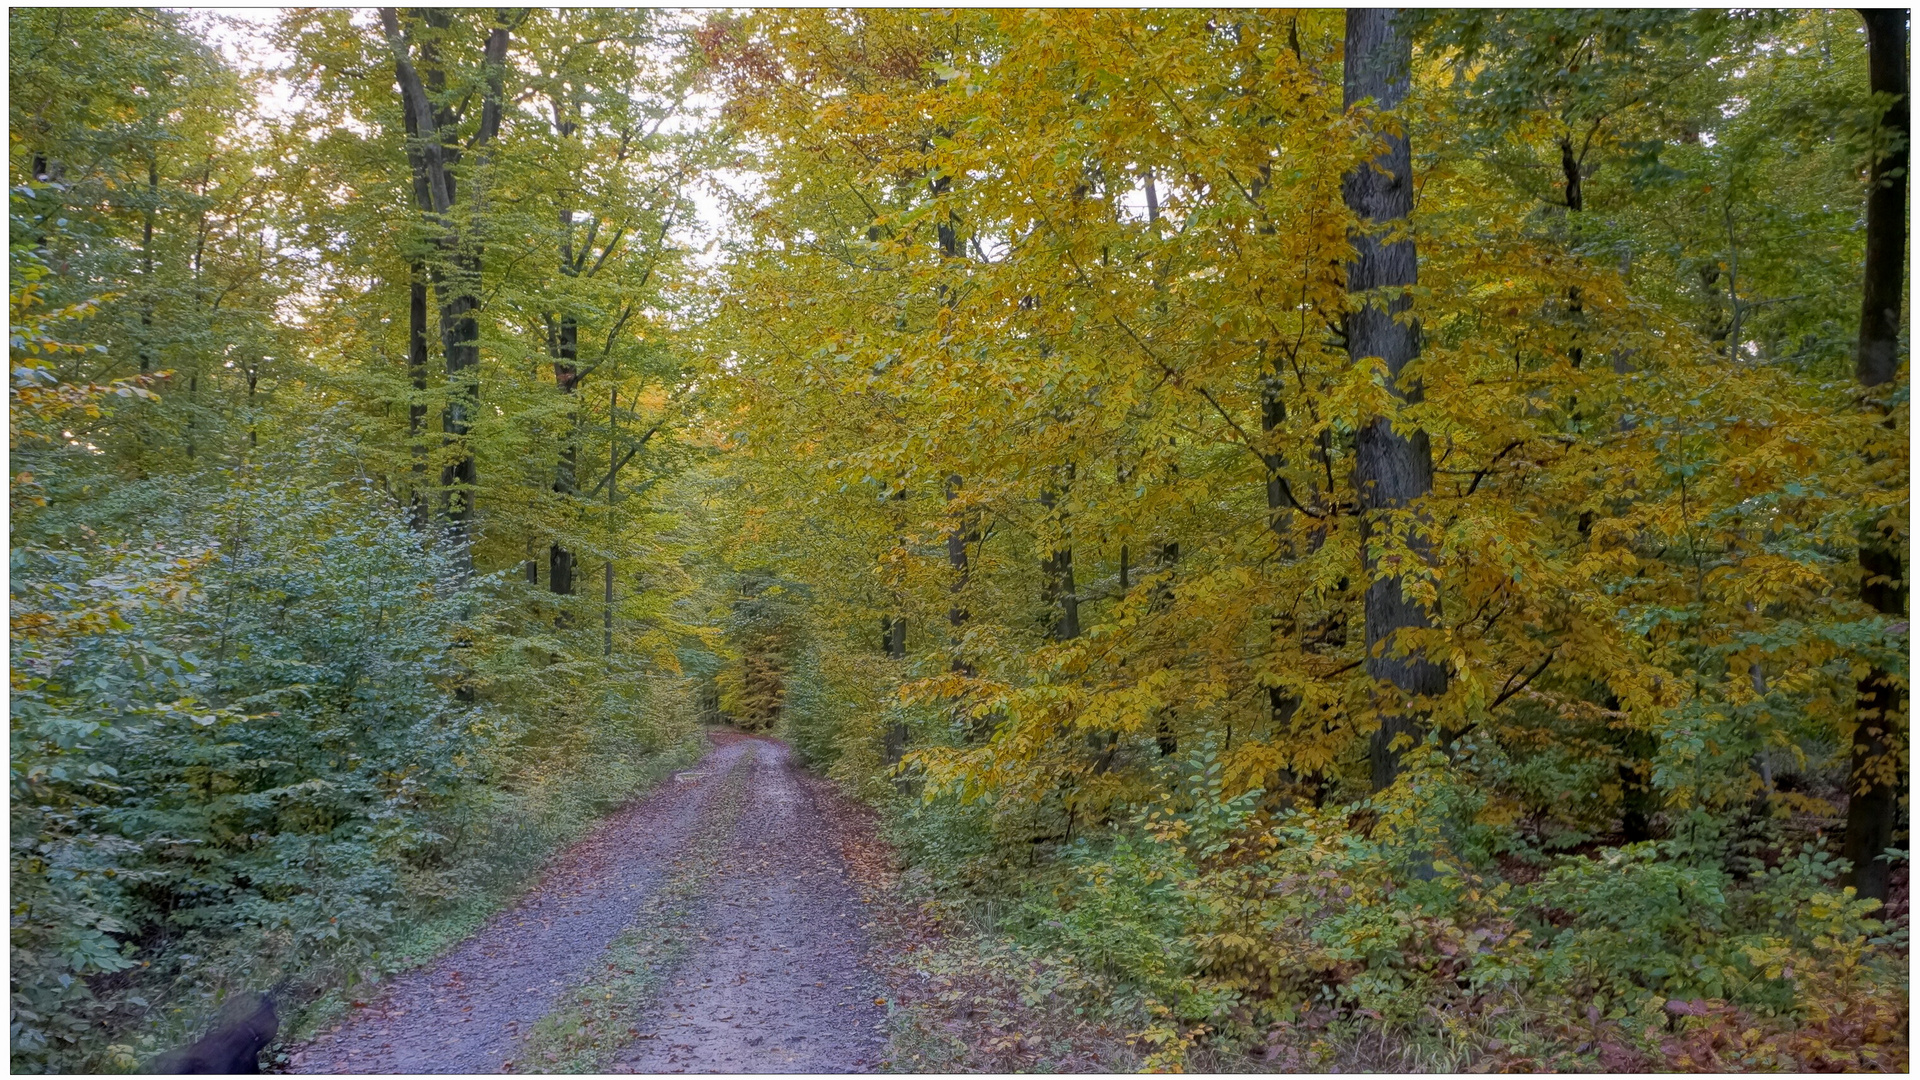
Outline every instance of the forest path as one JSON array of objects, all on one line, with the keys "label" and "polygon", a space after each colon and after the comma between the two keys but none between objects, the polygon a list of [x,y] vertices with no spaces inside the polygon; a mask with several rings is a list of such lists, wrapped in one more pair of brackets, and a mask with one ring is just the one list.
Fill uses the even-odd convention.
[{"label": "forest path", "polygon": [[395,979],[371,1002],[290,1056],[289,1071],[322,1073],[669,1072],[857,1072],[876,1068],[885,1049],[883,993],[863,962],[862,906],[847,878],[832,828],[784,743],[717,731],[713,749],[693,768],[611,816],[556,859],[537,888],[439,961]]}]

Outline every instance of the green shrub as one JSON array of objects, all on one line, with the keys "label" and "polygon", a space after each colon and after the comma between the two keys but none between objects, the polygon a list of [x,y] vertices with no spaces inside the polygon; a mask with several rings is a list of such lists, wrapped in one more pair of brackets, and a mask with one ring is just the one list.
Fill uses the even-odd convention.
[{"label": "green shrub", "polygon": [[[501,580],[464,578],[449,546],[410,527],[399,507],[368,485],[288,481],[325,472],[268,459],[249,472],[132,484],[119,504],[147,510],[115,538],[56,529],[48,517],[14,547],[11,753],[13,1066],[18,1072],[123,1067],[188,1034],[229,992],[277,984],[342,985],[390,971],[397,943],[437,916],[503,897],[553,848],[657,775],[663,752],[685,744],[695,727],[671,685],[647,686],[639,672],[587,681],[564,664],[513,674],[496,661],[513,646],[490,635],[471,648],[473,612],[506,609]],[[518,693],[509,707],[487,691],[509,682]]]}]

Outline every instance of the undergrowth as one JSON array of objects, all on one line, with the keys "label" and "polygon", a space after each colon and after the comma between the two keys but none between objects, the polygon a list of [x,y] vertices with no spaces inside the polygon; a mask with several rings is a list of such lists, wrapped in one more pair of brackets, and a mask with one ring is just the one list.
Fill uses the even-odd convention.
[{"label": "undergrowth", "polygon": [[115,534],[65,521],[51,508],[12,552],[11,897],[11,1065],[17,1072],[122,1071],[192,1038],[232,993],[280,988],[285,1017],[314,1001],[318,1018],[358,989],[437,952],[518,890],[551,852],[684,759],[698,736],[689,687],[634,667],[561,653],[547,623],[518,608],[524,587],[503,577],[468,578],[441,536],[412,529],[401,509],[368,484],[285,481],[304,473],[292,459],[208,485],[135,484],[115,494]]},{"label": "undergrowth", "polygon": [[[1544,873],[1510,873],[1513,834],[1477,822],[1475,794],[1451,776],[1445,758],[1429,753],[1403,782],[1366,804],[1262,810],[1261,791],[1225,796],[1217,757],[1205,747],[1182,756],[1165,797],[1106,830],[1011,859],[987,839],[1004,830],[1004,808],[943,799],[895,801],[894,827],[921,895],[985,941],[980,953],[1031,1002],[1124,1027],[1148,1070],[1412,1071],[1507,1070],[1903,1070],[1906,1065],[1906,929],[1835,883],[1846,865],[1819,842],[1780,844],[1769,858],[1709,857],[1681,838],[1542,857]],[[963,1060],[932,1031],[919,1052],[950,1064]]]}]

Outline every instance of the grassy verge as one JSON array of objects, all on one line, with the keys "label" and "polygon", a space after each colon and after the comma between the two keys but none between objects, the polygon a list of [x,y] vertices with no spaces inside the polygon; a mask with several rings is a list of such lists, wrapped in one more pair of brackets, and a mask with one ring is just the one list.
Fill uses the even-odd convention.
[{"label": "grassy verge", "polygon": [[636,1028],[644,1007],[670,971],[687,955],[693,936],[688,931],[702,893],[721,866],[746,798],[745,779],[752,758],[744,756],[729,772],[672,874],[642,905],[633,925],[616,937],[586,980],[572,989],[531,1029],[513,1061],[503,1062],[503,1070],[549,1073],[591,1073],[604,1071],[621,1049],[647,1034]]}]

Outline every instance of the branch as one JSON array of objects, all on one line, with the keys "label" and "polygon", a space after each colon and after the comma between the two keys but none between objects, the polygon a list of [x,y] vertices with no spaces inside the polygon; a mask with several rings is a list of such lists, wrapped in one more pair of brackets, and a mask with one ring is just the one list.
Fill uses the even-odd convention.
[{"label": "branch", "polygon": [[444,155],[430,101],[416,69],[409,59],[410,45],[400,26],[397,8],[380,8],[379,14],[385,37],[394,58],[396,78],[400,85],[404,107],[420,140],[420,156],[425,170],[431,206],[427,208],[437,214],[445,214],[451,206],[452,198],[448,185]]},{"label": "branch", "polygon": [[1293,508],[1310,517],[1320,520],[1324,515],[1315,513],[1300,504],[1293,494],[1287,480],[1271,468],[1264,455],[1253,445],[1250,435],[1242,427],[1217,401],[1210,392],[1203,387],[1195,386],[1196,391],[1223,417],[1233,430],[1239,434],[1243,444],[1249,449],[1268,471],[1269,476],[1280,481],[1281,490]]},{"label": "branch", "polygon": [[1507,700],[1525,688],[1547,668],[1557,653],[1557,647],[1548,653],[1539,665],[1517,686],[1513,685],[1513,679],[1519,675],[1518,671],[1508,679],[1502,691],[1488,707],[1489,712],[1497,708]]},{"label": "branch", "polygon": [[1516,440],[1511,442],[1494,456],[1483,468],[1477,471],[1466,495],[1471,496],[1475,492],[1482,481],[1505,455],[1521,445],[1522,441]]},{"label": "branch", "polygon": [[610,471],[600,482],[583,497],[591,499],[612,480],[616,477],[618,473],[646,444],[659,429],[662,424],[656,423],[634,446],[630,447],[626,454]]}]

